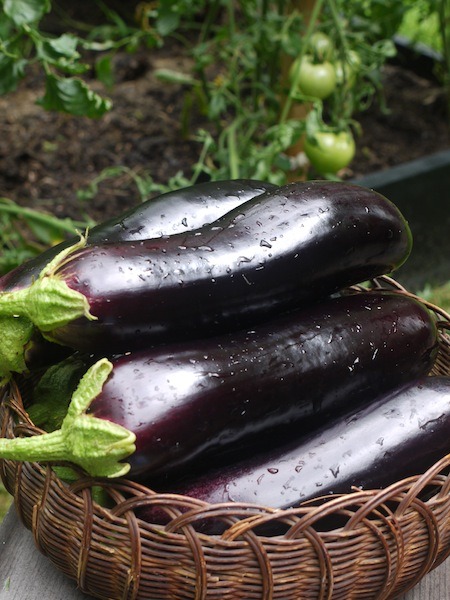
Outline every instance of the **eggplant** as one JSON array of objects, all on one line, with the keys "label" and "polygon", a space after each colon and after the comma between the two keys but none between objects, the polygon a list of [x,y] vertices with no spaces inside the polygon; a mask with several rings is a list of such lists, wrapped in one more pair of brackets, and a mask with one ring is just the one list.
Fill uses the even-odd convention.
[{"label": "eggplant", "polygon": [[[140,204],[119,215],[93,227],[87,237],[87,244],[92,245],[109,242],[129,241],[147,239],[194,229],[211,222],[248,200],[269,190],[277,189],[274,184],[247,179],[205,182],[163,194]],[[42,270],[58,253],[78,242],[78,237],[71,238],[46,250],[38,256],[27,261],[0,278],[0,291],[12,291],[29,286],[39,275]]]},{"label": "eggplant", "polygon": [[0,314],[18,315],[29,319],[49,340],[80,350],[98,352],[122,352],[158,343],[199,338],[246,327],[324,297],[346,286],[393,271],[405,261],[411,250],[411,232],[400,211],[382,195],[361,186],[343,182],[315,181],[290,184],[252,199],[210,224],[189,232],[145,241],[102,244],[94,247],[80,247],[64,251],[50,263],[33,285],[25,290],[0,294]]},{"label": "eggplant", "polygon": [[[409,383],[323,424],[305,435],[299,434],[298,439],[218,469],[208,471],[199,476],[158,490],[184,495],[213,504],[225,502],[251,504],[278,509],[296,508],[312,501],[317,502],[329,499],[338,494],[346,494],[357,488],[361,490],[379,490],[406,478],[423,474],[437,462],[450,453],[450,376],[429,376]],[[147,507],[140,512],[140,517],[149,520],[162,521],[162,511]],[[202,530],[212,532],[224,527],[215,518],[201,523]],[[283,526],[276,518],[264,526],[264,533],[277,534]]]},{"label": "eggplant", "polygon": [[[232,448],[234,452],[250,451],[255,440],[262,436],[267,444],[272,432],[295,424],[297,430],[306,430],[309,420],[324,419],[342,407],[369,401],[373,396],[428,373],[434,361],[438,346],[435,319],[421,302],[399,293],[372,291],[340,296],[272,320],[252,329],[201,340],[167,345],[98,361],[90,367],[74,394],[60,429],[29,439],[6,440],[0,443],[0,457],[18,460],[68,460],[79,464],[92,475],[117,475],[127,473],[135,479],[187,470]],[[53,377],[55,394],[46,389],[43,398],[57,397],[56,405],[48,403],[40,407],[39,427],[46,426],[42,414],[54,420],[65,387],[60,379]],[[123,456],[125,463],[111,462],[111,446],[118,451],[124,442],[128,454]],[[136,448],[130,451],[131,439]],[[101,438],[106,430],[106,442]]]},{"label": "eggplant", "polygon": [[[210,222],[250,199],[265,192],[277,188],[272,184],[254,180],[241,179],[228,181],[207,182],[164,194],[143,203],[122,214],[92,228],[86,239],[86,246],[107,242],[132,241],[167,235],[195,228]],[[10,371],[21,372],[49,365],[67,355],[68,351],[45,340],[26,317],[13,320],[7,317],[6,336],[0,349],[0,376],[9,376]],[[48,249],[38,256],[25,262],[17,268],[0,278],[0,292],[5,292],[23,289],[32,284],[49,262],[64,250],[75,244],[79,238],[72,238]],[[4,317],[0,317],[3,329]],[[9,339],[13,340],[12,344],[7,343]]]}]

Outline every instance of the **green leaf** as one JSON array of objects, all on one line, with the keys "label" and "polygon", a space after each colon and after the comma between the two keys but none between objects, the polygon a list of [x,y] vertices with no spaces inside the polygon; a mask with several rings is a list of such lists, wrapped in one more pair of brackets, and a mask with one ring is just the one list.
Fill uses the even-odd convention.
[{"label": "green leaf", "polygon": [[25,67],[28,62],[24,59],[15,59],[0,53],[0,95],[5,94],[14,90],[15,90],[20,80],[24,77]]},{"label": "green leaf", "polygon": [[157,22],[156,23],[156,28],[159,34],[164,37],[176,30],[178,28],[180,21],[180,15],[173,10],[172,2],[161,2],[159,6]]},{"label": "green leaf", "polygon": [[14,24],[8,16],[4,12],[0,10],[0,39],[5,41],[12,36],[12,32],[14,28]]},{"label": "green leaf", "polygon": [[80,56],[76,49],[78,42],[78,38],[71,34],[62,34],[59,38],[48,40],[48,46],[59,56],[64,56],[71,59],[78,58]]},{"label": "green leaf", "polygon": [[40,20],[44,15],[50,11],[51,7],[51,0],[4,0],[3,5],[4,11],[17,26],[21,26],[33,23]]},{"label": "green leaf", "polygon": [[95,66],[96,76],[99,81],[108,88],[112,88],[115,82],[111,59],[111,55],[104,55],[95,62]]},{"label": "green leaf", "polygon": [[46,91],[44,97],[37,103],[47,110],[63,112],[76,116],[86,116],[90,118],[98,118],[111,109],[112,105],[111,101],[98,95],[84,83],[81,79],[75,78],[60,78],[52,74],[48,74],[46,81]]},{"label": "green leaf", "polygon": [[273,126],[266,133],[267,140],[276,148],[280,151],[283,151],[287,149],[297,142],[305,130],[305,125],[304,121],[295,120],[293,119]]},{"label": "green leaf", "polygon": [[76,36],[69,34],[64,34],[57,39],[40,38],[36,40],[36,47],[37,57],[42,61],[52,65],[61,70],[73,74],[79,74],[88,70],[89,66],[83,63],[79,62],[80,55],[76,48],[79,40]]},{"label": "green leaf", "polygon": [[[58,227],[56,223],[46,223],[38,221],[33,220],[32,218],[28,219],[24,218],[29,228],[37,239],[38,240],[45,245],[48,246],[52,245],[61,241],[63,236],[62,235],[61,228]],[[74,231],[75,233],[75,226]]]}]

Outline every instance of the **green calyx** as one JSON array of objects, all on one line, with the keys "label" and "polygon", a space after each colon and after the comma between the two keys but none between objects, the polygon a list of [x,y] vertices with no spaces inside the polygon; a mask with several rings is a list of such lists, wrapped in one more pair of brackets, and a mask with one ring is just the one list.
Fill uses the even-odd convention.
[{"label": "green calyx", "polygon": [[24,355],[24,348],[31,338],[35,328],[42,332],[44,336],[51,338],[52,331],[63,326],[80,317],[84,317],[90,320],[96,319],[90,312],[89,304],[85,296],[79,292],[70,289],[63,279],[58,276],[56,270],[71,258],[69,256],[86,245],[86,238],[82,237],[79,242],[59,253],[42,271],[37,279],[29,287],[14,291],[0,293],[0,329],[2,340],[6,341],[0,351],[0,382],[8,377],[11,372],[22,372],[26,370],[26,365]]},{"label": "green calyx", "polygon": [[36,436],[10,439],[0,439],[0,458],[22,461],[51,462],[67,461],[79,466],[92,476],[105,477],[119,477],[124,475],[130,470],[130,465],[122,461],[135,452],[135,434],[113,422],[98,418],[86,412],[94,398],[99,395],[113,367],[107,359],[101,359],[88,369],[72,396],[67,412],[60,429]]},{"label": "green calyx", "polygon": [[18,316],[27,318],[43,333],[49,332],[70,322],[80,317],[85,317],[91,320],[96,318],[89,312],[89,303],[83,294],[69,288],[65,281],[58,276],[56,270],[69,260],[72,254],[86,245],[86,238],[82,236],[79,242],[61,251],[42,271],[37,279],[29,287],[11,292],[0,292],[0,316],[13,318]]},{"label": "green calyx", "polygon": [[26,370],[24,354],[24,348],[29,341],[32,335],[34,327],[29,319],[22,317],[6,317],[0,315],[0,333],[1,337],[0,352],[0,386],[5,384],[8,380],[11,372],[22,372]]},{"label": "green calyx", "polygon": [[70,289],[64,281],[55,276],[39,278],[27,288],[11,292],[5,292],[0,295],[0,316],[5,317],[18,316],[27,318],[43,333],[49,332],[65,325],[75,319],[83,316],[91,320],[95,318],[90,314],[88,300],[80,293]]}]

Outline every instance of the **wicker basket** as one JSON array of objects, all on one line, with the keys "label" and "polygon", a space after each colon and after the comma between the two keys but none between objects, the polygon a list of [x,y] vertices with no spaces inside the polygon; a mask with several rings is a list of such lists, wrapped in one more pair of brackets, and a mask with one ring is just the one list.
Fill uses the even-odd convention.
[{"label": "wicker basket", "polygon": [[[450,453],[422,475],[411,477],[378,491],[355,491],[347,495],[330,497],[323,502],[278,512],[265,507],[233,504],[209,505],[191,498],[159,493],[127,480],[95,480],[81,476],[71,485],[60,480],[51,466],[0,460],[0,472],[5,485],[14,497],[16,509],[23,522],[32,532],[38,548],[66,575],[76,580],[80,588],[93,597],[108,599],[176,600],[180,599],[261,600],[313,600],[361,598],[365,600],[394,598],[408,590],[450,554]],[[27,392],[14,383],[5,391],[0,411],[1,436],[8,437],[41,433],[29,420],[22,401]],[[440,335],[440,351],[432,373],[450,375],[450,316],[435,306],[427,304],[437,317]],[[171,518],[166,527],[144,522],[136,517],[136,509],[144,504],[159,505]],[[195,522],[209,516],[220,516],[228,527],[222,536],[206,535],[196,530]],[[255,533],[255,527],[274,518],[286,525],[286,535],[264,537]],[[107,491],[110,502],[108,509],[94,501],[96,485]],[[392,280],[382,277],[373,286],[395,288],[400,293],[412,295]],[[319,525],[331,515],[342,520],[342,527],[329,531]],[[425,488],[432,491],[424,501],[422,493]]]}]

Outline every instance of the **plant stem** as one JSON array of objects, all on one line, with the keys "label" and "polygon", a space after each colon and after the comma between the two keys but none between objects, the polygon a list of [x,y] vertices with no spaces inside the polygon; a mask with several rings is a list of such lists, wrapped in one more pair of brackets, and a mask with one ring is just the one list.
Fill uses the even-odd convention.
[{"label": "plant stem", "polygon": [[236,120],[228,127],[227,135],[229,154],[229,159],[230,173],[231,179],[235,179],[239,178],[239,155],[237,150],[236,135],[236,129],[240,121]]},{"label": "plant stem", "polygon": [[305,50],[313,32],[324,2],[324,0],[316,0],[312,8],[311,14],[309,18],[303,44],[298,59],[298,68],[294,74],[293,80],[285,103],[282,110],[280,118],[280,123],[284,123],[288,118],[291,111],[294,99],[294,92],[298,86],[298,81],[300,74],[300,70],[301,60],[305,54]]}]

